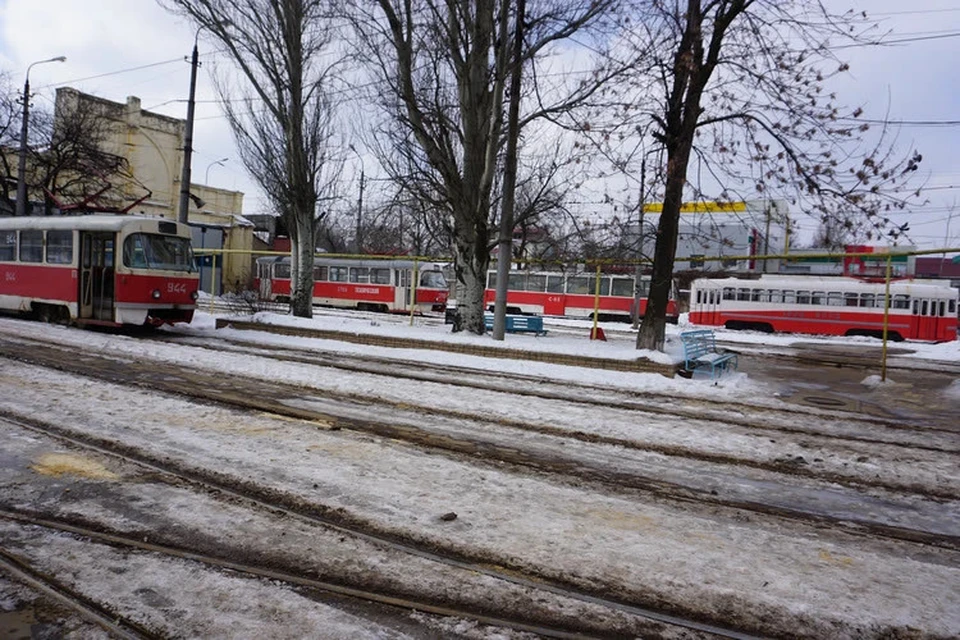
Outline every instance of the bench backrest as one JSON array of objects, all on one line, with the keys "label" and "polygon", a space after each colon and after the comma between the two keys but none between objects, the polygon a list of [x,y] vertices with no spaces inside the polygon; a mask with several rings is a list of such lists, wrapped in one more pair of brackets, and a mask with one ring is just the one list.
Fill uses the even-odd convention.
[{"label": "bench backrest", "polygon": [[681,333],[680,336],[684,351],[684,358],[687,360],[695,359],[706,354],[716,352],[715,333],[711,330],[695,330]]}]

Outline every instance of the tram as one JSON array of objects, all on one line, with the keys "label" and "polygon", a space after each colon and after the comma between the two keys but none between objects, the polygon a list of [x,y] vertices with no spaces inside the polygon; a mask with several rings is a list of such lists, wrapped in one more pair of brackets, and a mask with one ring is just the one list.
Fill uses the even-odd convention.
[{"label": "tram", "polygon": [[165,219],[131,215],[91,214],[92,215],[0,218],[0,310],[29,314],[44,320],[69,324],[154,326],[192,321],[200,284],[194,267],[190,231],[187,225]]},{"label": "tram", "polygon": [[[633,275],[600,275],[598,288],[597,275],[586,273],[569,274],[560,272],[509,271],[507,287],[507,299],[508,313],[576,317],[591,317],[599,301],[598,319],[605,321],[630,320],[636,297],[636,281]],[[492,270],[488,272],[485,294],[485,304],[492,305],[496,297],[497,272]],[[640,282],[640,294],[639,317],[645,314],[650,284],[650,276],[642,276]],[[676,323],[678,318],[677,291],[674,284],[668,303],[666,317],[668,322]]]},{"label": "tram", "polygon": [[[386,312],[409,312],[412,304],[416,312],[444,312],[449,292],[441,265],[428,262],[416,262],[410,259],[339,258],[316,256],[314,264],[313,305]],[[256,283],[261,299],[285,303],[290,301],[291,287],[291,260],[289,256],[258,258]]]},{"label": "tram", "polygon": [[[763,331],[829,335],[882,337],[887,304],[886,285],[883,279],[833,276],[802,276],[764,275],[754,281],[732,278],[695,280],[691,285],[689,321],[693,324]],[[887,316],[887,333],[890,340],[952,341],[957,339],[958,315],[958,290],[943,280],[897,279],[890,282]]]}]

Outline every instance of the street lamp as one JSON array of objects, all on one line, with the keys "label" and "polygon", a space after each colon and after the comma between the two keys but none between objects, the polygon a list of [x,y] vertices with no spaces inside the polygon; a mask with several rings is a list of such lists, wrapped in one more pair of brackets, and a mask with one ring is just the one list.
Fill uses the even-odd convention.
[{"label": "street lamp", "polygon": [[25,177],[26,169],[27,142],[28,134],[28,114],[30,94],[29,81],[29,74],[32,67],[39,64],[54,62],[63,62],[67,59],[64,55],[31,63],[27,68],[24,85],[23,94],[22,122],[20,140],[16,209],[16,216],[26,216],[27,202],[27,194]]},{"label": "street lamp", "polygon": [[353,151],[357,156],[360,162],[361,166],[357,215],[356,222],[356,253],[361,253],[362,241],[362,230],[361,223],[363,200],[363,195],[365,183],[365,173],[363,159],[353,144],[349,144],[349,149]]},{"label": "street lamp", "polygon": [[215,165],[225,165],[223,164],[230,159],[226,157],[219,160],[210,163],[207,167],[205,173],[205,177],[204,184],[207,185],[209,184],[209,172],[211,167]]}]

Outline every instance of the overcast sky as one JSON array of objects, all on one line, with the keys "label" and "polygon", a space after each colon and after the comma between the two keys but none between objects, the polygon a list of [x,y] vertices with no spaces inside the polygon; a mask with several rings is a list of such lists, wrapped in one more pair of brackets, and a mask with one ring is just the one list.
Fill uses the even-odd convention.
[{"label": "overcast sky", "polygon": [[[866,10],[891,31],[887,47],[853,48],[839,52],[851,61],[851,74],[840,90],[843,104],[864,106],[864,118],[904,122],[895,133],[903,153],[913,144],[923,153],[922,174],[926,181],[928,203],[909,217],[912,241],[923,248],[960,247],[960,111],[960,67],[955,63],[960,49],[960,9],[954,0],[916,0],[910,3],[892,0],[823,0],[834,9],[856,8]],[[185,119],[190,70],[186,60],[192,48],[195,29],[148,0],[0,0],[0,70],[10,73],[15,86],[21,85],[29,63],[64,54],[67,62],[38,65],[29,74],[36,104],[51,107],[56,87],[67,86],[121,103],[130,95],[140,97],[144,109]],[[262,196],[241,167],[228,127],[216,102],[209,76],[202,68],[198,78],[193,170],[194,182],[204,182],[208,173],[210,185],[245,192],[244,212],[254,214],[265,207]],[[214,59],[213,45],[200,42],[201,61]],[[368,175],[376,172],[369,157],[365,163]],[[225,157],[230,159],[223,165],[210,164]]]}]

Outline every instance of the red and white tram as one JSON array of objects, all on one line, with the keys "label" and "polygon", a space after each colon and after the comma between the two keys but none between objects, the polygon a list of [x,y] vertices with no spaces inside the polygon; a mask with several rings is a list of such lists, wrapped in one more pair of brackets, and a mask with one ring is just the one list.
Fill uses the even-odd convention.
[{"label": "red and white tram", "polygon": [[[408,259],[365,259],[331,258],[319,256],[315,259],[313,301],[315,305],[390,312],[409,312],[411,308],[411,288],[414,281],[414,268],[418,274],[415,290],[415,312],[444,312],[449,292],[440,264],[418,262]],[[265,257],[257,259],[257,286],[262,299],[288,303],[291,292],[291,265],[289,256],[277,257]]]},{"label": "red and white tram", "polygon": [[[831,335],[882,337],[886,299],[884,280],[832,276],[803,276],[765,275],[756,280],[726,279],[697,279],[691,286],[689,320],[694,324],[763,331]],[[898,279],[890,282],[888,324],[888,338],[892,340],[915,340],[948,341],[957,339],[958,290],[945,281]]]},{"label": "red and white tram", "polygon": [[[509,313],[516,313],[555,316],[582,317],[592,317],[597,301],[597,275],[583,272],[572,274],[557,272],[509,271],[507,302]],[[630,320],[636,294],[635,277],[631,275],[601,275],[599,281],[599,320]],[[497,277],[496,271],[489,271],[485,293],[485,303],[491,305],[495,302]],[[645,314],[650,283],[650,276],[642,276],[640,283],[640,317]],[[669,322],[677,323],[678,311],[676,290],[674,286],[668,304],[666,317]]]},{"label": "red and white tram", "polygon": [[0,309],[31,314],[48,321],[116,326],[125,325],[157,325],[192,321],[198,292],[198,274],[194,266],[189,227],[174,221],[130,215],[95,214],[78,216],[22,217],[0,218]]}]

